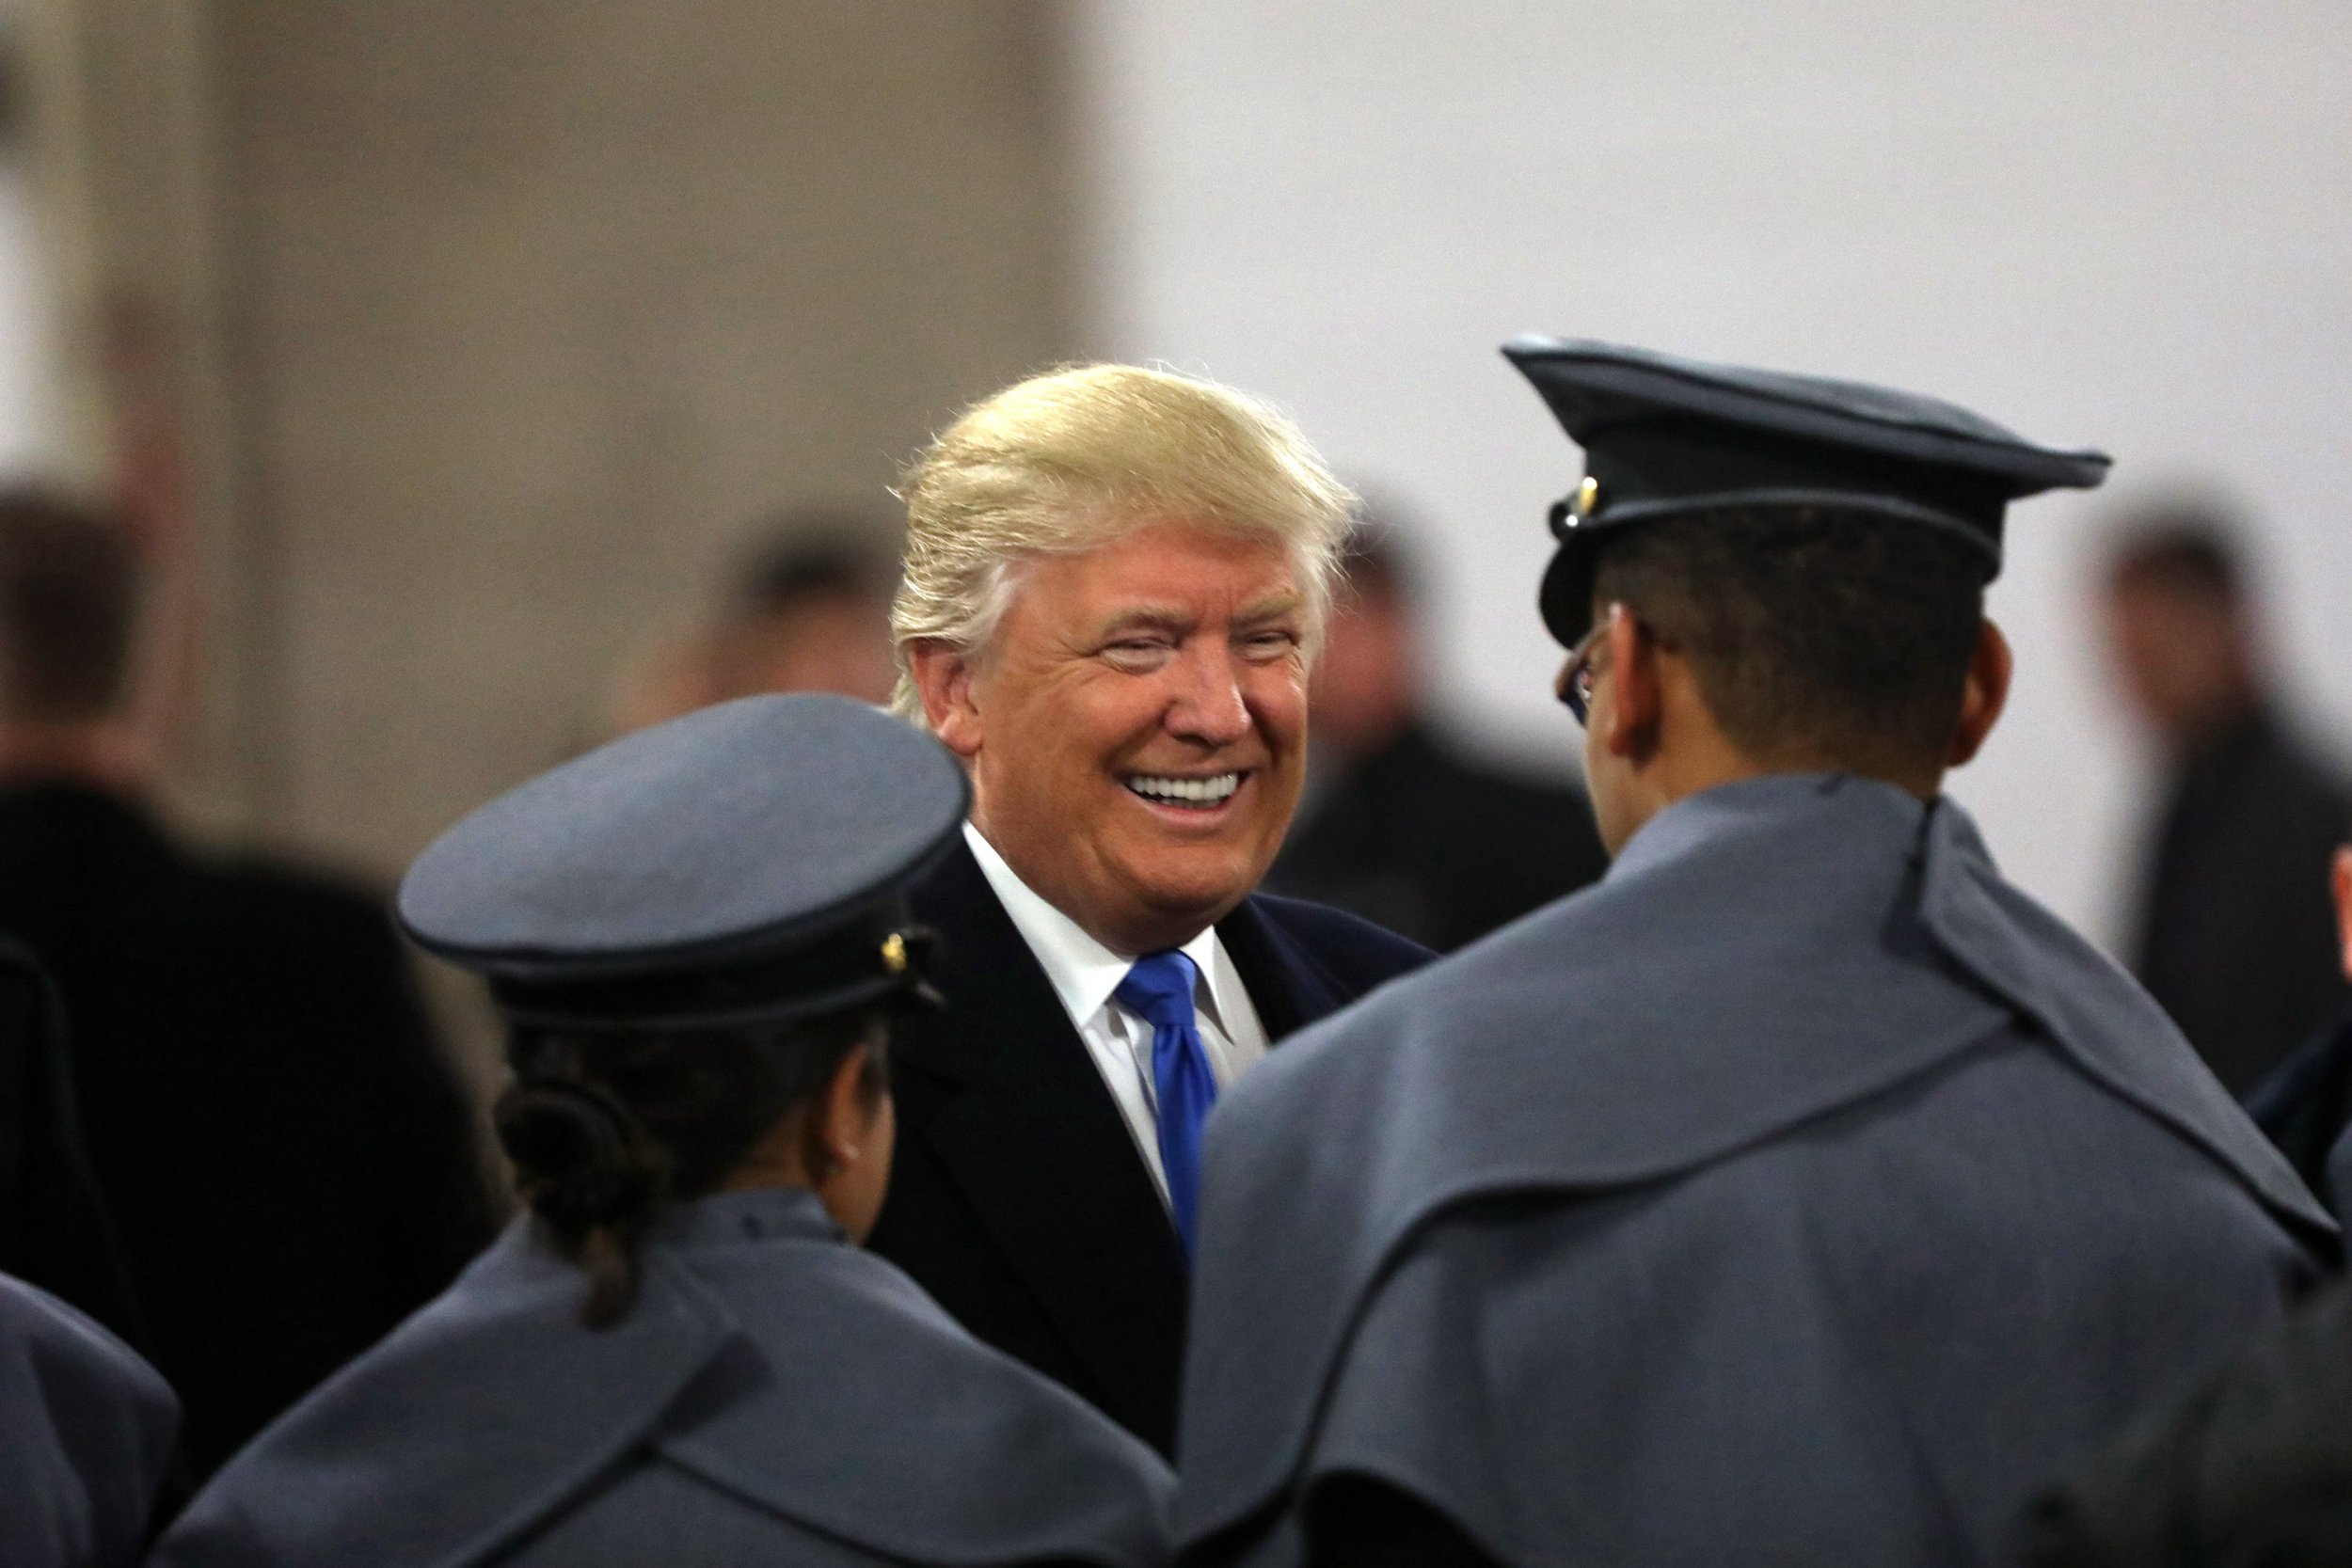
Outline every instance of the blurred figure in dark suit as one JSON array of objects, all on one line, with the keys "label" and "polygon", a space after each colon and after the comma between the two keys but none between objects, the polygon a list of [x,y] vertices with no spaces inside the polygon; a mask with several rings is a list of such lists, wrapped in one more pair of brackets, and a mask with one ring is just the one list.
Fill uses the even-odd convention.
[{"label": "blurred figure in dark suit", "polygon": [[490,1233],[469,1111],[431,1037],[406,961],[379,901],[326,880],[264,865],[213,863],[179,847],[142,802],[149,762],[137,727],[123,717],[142,574],[126,531],[105,517],[54,497],[24,491],[0,494],[0,929],[20,939],[55,976],[64,1002],[88,1162],[116,1223],[154,1363],[184,1401],[184,1454],[200,1477],[294,1400],[438,1291]]},{"label": "blurred figure in dark suit", "polygon": [[1273,891],[1337,905],[1440,951],[1451,951],[1567,892],[1597,879],[1608,864],[1582,794],[1570,786],[1502,772],[1461,754],[1429,721],[1421,684],[1420,598],[1410,562],[1394,521],[1375,516],[1357,526],[1343,558],[1345,582],[1314,672],[1311,706],[1314,776],[1299,817],[1268,880]]},{"label": "blurred figure in dark suit", "polygon": [[895,585],[894,524],[888,516],[853,507],[804,507],[787,510],[767,520],[738,553],[712,610],[702,623],[646,650],[623,672],[612,701],[609,728],[622,735],[723,700],[769,692],[832,691],[877,705],[890,701],[897,673],[888,623],[890,595]]},{"label": "blurred figure in dark suit", "polygon": [[107,1214],[84,1153],[60,1004],[55,986],[32,953],[12,938],[0,933],[0,1271],[73,1303],[137,1341],[145,1338]]},{"label": "blurred figure in dark suit", "polygon": [[2107,630],[2122,693],[2161,751],[2168,775],[2142,876],[2131,966],[2229,1089],[2242,1096],[2346,998],[2325,877],[2329,854],[2352,818],[2352,790],[2284,721],[2265,686],[2251,597],[2228,518],[2202,503],[2171,503],[2134,517],[2109,560],[2105,584]]},{"label": "blurred figure in dark suit", "polygon": [[[2342,1220],[2352,1217],[2352,1003],[2346,1004],[2330,1022],[2267,1074],[2246,1098],[2249,1113]],[[2336,848],[2329,872],[2344,975],[2352,981],[2352,842]]]}]

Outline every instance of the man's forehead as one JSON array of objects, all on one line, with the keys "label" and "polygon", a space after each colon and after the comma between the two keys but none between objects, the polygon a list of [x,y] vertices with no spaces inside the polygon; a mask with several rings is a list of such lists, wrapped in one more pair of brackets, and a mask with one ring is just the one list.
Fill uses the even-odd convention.
[{"label": "man's forehead", "polygon": [[1138,527],[1086,550],[1063,556],[1073,579],[1098,596],[1139,602],[1195,603],[1209,597],[1234,603],[1298,596],[1295,562],[1290,548],[1279,538],[1164,522]]}]

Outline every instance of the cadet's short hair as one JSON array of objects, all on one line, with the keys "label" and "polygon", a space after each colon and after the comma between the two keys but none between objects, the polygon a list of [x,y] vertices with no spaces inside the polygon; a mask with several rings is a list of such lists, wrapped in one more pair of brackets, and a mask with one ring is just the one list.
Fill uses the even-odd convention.
[{"label": "cadet's short hair", "polygon": [[1987,563],[1982,547],[1933,528],[1830,508],[1751,507],[1692,515],[1629,528],[1607,537],[1596,562],[1596,603],[1621,602],[1683,647],[1712,716],[1732,741],[1757,756],[1815,755],[1867,771],[1941,762],[1957,719],[1980,623]]},{"label": "cadet's short hair", "polygon": [[119,703],[126,678],[139,597],[139,567],[126,530],[98,511],[45,490],[18,487],[0,490],[0,716],[18,721],[77,721],[103,718]]},{"label": "cadet's short hair", "polygon": [[1104,364],[1065,369],[1025,380],[975,405],[932,442],[909,468],[901,487],[908,534],[891,621],[900,673],[894,707],[919,724],[925,716],[912,679],[911,644],[933,639],[965,650],[983,650],[1012,596],[1019,564],[1041,555],[1084,552],[1153,521],[1171,520],[1278,540],[1289,549],[1299,588],[1308,599],[1310,647],[1320,633],[1354,499],[1289,419],[1255,398],[1206,380],[1131,366]]}]

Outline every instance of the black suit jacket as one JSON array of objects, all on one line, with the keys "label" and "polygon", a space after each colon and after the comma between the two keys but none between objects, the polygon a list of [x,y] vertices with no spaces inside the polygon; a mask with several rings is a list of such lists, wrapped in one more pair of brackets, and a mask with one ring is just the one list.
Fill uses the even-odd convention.
[{"label": "black suit jacket", "polygon": [[83,788],[46,784],[0,791],[0,927],[36,952],[60,990],[85,1150],[119,1240],[144,1324],[121,1323],[105,1301],[77,1302],[144,1348],[183,1401],[183,1450],[199,1479],[292,1402],[439,1291],[490,1231],[469,1110],[429,1032],[399,941],[380,902],[330,881],[276,867],[212,863],[184,853],[130,804]]},{"label": "black suit jacket", "polygon": [[2328,860],[2352,822],[2352,790],[2272,716],[2259,710],[2216,740],[2176,778],[2147,875],[2134,970],[2226,1086],[2240,1097],[2352,996],[2345,987],[2328,879]]},{"label": "black suit jacket", "polygon": [[[914,895],[914,915],[943,938],[930,971],[948,1006],[943,1013],[906,1019],[895,1033],[892,1058],[899,1137],[887,1202],[867,1245],[905,1269],[973,1334],[1070,1387],[1165,1453],[1172,1451],[1188,1271],[1167,1211],[1115,1101],[1048,979],[968,849],[961,844]],[[1277,1040],[1433,957],[1424,949],[1338,910],[1261,895],[1248,899],[1216,927],[1271,1040]]]},{"label": "black suit jacket", "polygon": [[86,1157],[64,1026],[63,1007],[53,982],[27,948],[0,934],[0,1272],[45,1290],[105,1323],[136,1346],[148,1342],[112,1229]]}]

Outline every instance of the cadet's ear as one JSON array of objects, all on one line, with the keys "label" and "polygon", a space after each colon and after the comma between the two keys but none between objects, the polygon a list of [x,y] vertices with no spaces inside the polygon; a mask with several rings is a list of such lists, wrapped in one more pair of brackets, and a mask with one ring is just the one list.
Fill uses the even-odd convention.
[{"label": "cadet's ear", "polygon": [[2352,978],[2352,843],[2336,849],[2332,865],[2332,889],[2338,916],[2343,967],[2347,978]]},{"label": "cadet's ear", "polygon": [[968,760],[979,751],[981,743],[980,717],[971,699],[971,662],[966,651],[938,640],[923,639],[909,644],[910,671],[931,730],[954,753]]},{"label": "cadet's ear", "polygon": [[2013,655],[1996,624],[1988,619],[1981,620],[1964,685],[1961,710],[1947,754],[1946,767],[1960,767],[1972,759],[1993,729],[2005,707],[2013,672]]},{"label": "cadet's ear", "polygon": [[1609,620],[1600,672],[1608,686],[1605,698],[1597,690],[1595,706],[1607,703],[1602,743],[1610,753],[1639,762],[1656,749],[1663,705],[1663,689],[1656,640],[1645,633],[1637,616],[1622,603],[1612,603],[1605,610]]}]

